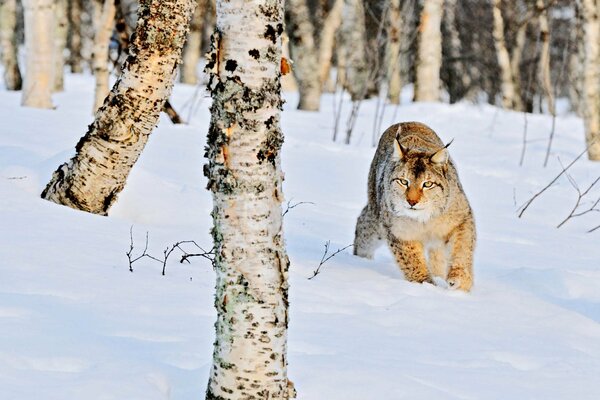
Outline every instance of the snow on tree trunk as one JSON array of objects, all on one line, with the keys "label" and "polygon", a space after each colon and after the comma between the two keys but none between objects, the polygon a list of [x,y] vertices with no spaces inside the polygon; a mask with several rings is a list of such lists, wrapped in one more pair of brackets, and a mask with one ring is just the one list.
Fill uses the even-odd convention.
[{"label": "snow on tree trunk", "polygon": [[53,92],[60,92],[64,90],[64,75],[65,55],[65,51],[67,43],[68,29],[68,0],[55,0],[55,16],[54,53],[54,63],[55,61]]},{"label": "snow on tree trunk", "polygon": [[389,8],[387,13],[388,25],[387,37],[385,53],[386,73],[386,80],[388,84],[388,90],[387,95],[388,101],[392,104],[400,104],[400,94],[402,87],[401,79],[400,62],[401,38],[403,20],[402,17],[400,0],[389,0]]},{"label": "snow on tree trunk", "polygon": [[82,54],[81,56],[82,48],[81,25],[81,0],[69,0],[68,17],[69,22],[68,35],[68,43],[69,53],[68,64],[70,67],[72,73],[83,73],[82,62]]},{"label": "snow on tree trunk", "polygon": [[212,117],[207,140],[207,163],[204,170],[213,199],[213,236],[216,256],[215,267],[217,278],[215,305],[217,309],[216,338],[206,399],[289,399],[293,391],[287,375],[288,277],[289,261],[285,251],[282,233],[282,175],[280,161],[280,150],[283,140],[280,124],[281,97],[280,82],[281,38],[284,28],[282,0],[218,0],[216,27],[206,69],[210,74],[209,88],[213,99],[211,110]]},{"label": "snow on tree trunk", "polygon": [[76,146],[76,155],[56,170],[42,195],[45,199],[74,208],[97,214],[105,215],[123,188],[129,172],[141,153],[152,131],[158,122],[160,112],[171,91],[178,63],[196,1],[192,0],[143,0],[139,9],[140,17],[131,47],[131,54],[124,65],[122,74],[96,114],[95,120],[89,128],[87,133]]},{"label": "snow on tree trunk", "polygon": [[299,88],[299,100],[298,109],[310,111],[318,111],[320,105],[321,85],[318,67],[318,56],[317,49],[314,38],[314,28],[310,16],[308,5],[306,0],[288,0],[287,12],[289,13],[289,21],[288,30],[291,57],[294,62],[293,72]]},{"label": "snow on tree trunk", "polygon": [[583,19],[583,34],[584,60],[582,85],[583,99],[582,103],[586,138],[586,143],[588,147],[588,156],[590,160],[600,161],[600,0],[580,0]]},{"label": "snow on tree trunk", "polygon": [[55,30],[54,5],[54,0],[23,0],[25,33],[26,65],[26,72],[22,95],[22,105],[37,108],[53,108],[51,96],[54,80],[54,45],[53,34]]},{"label": "snow on tree trunk", "polygon": [[509,109],[522,110],[523,108],[520,96],[514,82],[513,71],[511,67],[511,61],[509,53],[506,46],[504,32],[504,22],[501,10],[501,0],[493,0],[493,37],[498,63],[501,73],[501,81],[502,103],[504,108]]},{"label": "snow on tree trunk", "polygon": [[17,4],[16,0],[0,0],[0,50],[2,53],[2,63],[4,70],[4,79],[5,85],[8,90],[21,90],[22,84],[22,79],[18,63],[17,24]]},{"label": "snow on tree trunk", "polygon": [[365,16],[363,0],[344,0],[344,4],[342,12],[342,21],[338,35],[338,45],[340,52],[338,59],[338,68],[341,66],[343,70],[339,72],[342,80],[343,87],[349,92],[353,101],[364,99],[367,94],[369,73],[366,58],[366,33]]},{"label": "snow on tree trunk", "polygon": [[93,61],[93,70],[95,78],[95,99],[93,107],[93,113],[101,106],[109,91],[109,78],[110,76],[108,66],[109,44],[113,29],[116,10],[114,0],[95,0],[94,9],[94,38]]},{"label": "snow on tree trunk", "polygon": [[551,115],[555,115],[555,102],[551,79],[550,58],[550,35],[549,28],[548,13],[545,7],[543,0],[537,0],[536,6],[540,12],[538,19],[540,28],[540,38],[541,44],[540,59],[538,65],[538,76],[540,83],[540,85],[546,97],[548,107],[548,111]]},{"label": "snow on tree trunk", "polygon": [[198,0],[198,3],[190,25],[190,31],[183,50],[182,61],[180,71],[180,82],[188,84],[198,84],[198,76],[197,69],[201,51],[203,27],[203,23],[207,5],[207,0]]},{"label": "snow on tree trunk", "polygon": [[420,19],[418,44],[416,66],[415,88],[414,101],[440,101],[440,73],[442,54],[441,27],[443,0],[425,0],[423,6]]},{"label": "snow on tree trunk", "polygon": [[342,12],[344,4],[344,0],[334,0],[334,4],[327,15],[319,34],[320,38],[318,55],[319,71],[319,78],[322,89],[326,85],[330,77],[330,72],[335,42],[336,33],[340,26],[342,21]]}]

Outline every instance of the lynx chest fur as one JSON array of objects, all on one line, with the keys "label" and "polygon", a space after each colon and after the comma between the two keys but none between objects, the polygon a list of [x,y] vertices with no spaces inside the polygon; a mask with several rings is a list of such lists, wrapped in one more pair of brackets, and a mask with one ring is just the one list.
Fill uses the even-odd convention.
[{"label": "lynx chest fur", "polygon": [[463,190],[455,167],[449,156],[447,147],[432,129],[421,123],[409,122],[394,125],[386,130],[380,140],[370,168],[368,184],[368,202],[357,220],[353,254],[372,259],[375,250],[381,243],[386,242],[408,281],[433,283],[432,277],[439,277],[447,281],[449,288],[470,291],[473,281],[473,254],[475,243],[475,226],[472,211]]}]

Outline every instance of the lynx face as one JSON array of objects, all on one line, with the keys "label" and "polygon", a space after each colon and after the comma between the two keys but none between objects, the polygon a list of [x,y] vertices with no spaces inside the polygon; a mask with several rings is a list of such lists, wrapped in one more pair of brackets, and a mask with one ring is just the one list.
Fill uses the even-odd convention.
[{"label": "lynx face", "polygon": [[423,222],[441,214],[446,208],[448,201],[448,182],[446,177],[448,157],[446,147],[435,152],[429,153],[408,149],[396,142],[396,148],[394,154],[395,165],[387,176],[387,202],[394,215],[407,217]]}]

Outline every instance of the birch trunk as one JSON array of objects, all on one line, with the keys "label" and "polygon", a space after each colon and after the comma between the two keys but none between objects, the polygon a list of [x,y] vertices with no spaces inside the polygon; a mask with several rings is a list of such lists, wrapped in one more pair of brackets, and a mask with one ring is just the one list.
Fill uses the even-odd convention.
[{"label": "birch trunk", "polygon": [[171,91],[178,63],[196,1],[192,0],[144,0],[140,6],[140,18],[131,46],[132,51],[123,68],[123,72],[97,113],[87,133],[76,146],[76,155],[56,170],[42,195],[45,199],[77,209],[105,216],[123,188],[129,172],[141,153],[152,131],[158,122],[160,112]]},{"label": "birch trunk", "polygon": [[525,110],[525,106],[523,102],[522,91],[521,66],[521,62],[526,42],[528,22],[523,22],[523,24],[518,28],[515,43],[510,60],[511,76],[515,95],[513,108],[517,110]]},{"label": "birch trunk", "polygon": [[282,233],[282,175],[280,163],[280,150],[283,138],[280,128],[280,111],[282,106],[280,81],[281,36],[283,32],[283,0],[218,0],[216,28],[206,70],[210,73],[209,87],[213,99],[207,149],[208,163],[204,169],[213,198],[213,236],[216,256],[215,267],[217,278],[215,305],[217,309],[216,336],[212,366],[206,396],[208,400],[245,399],[289,399],[293,393],[287,375],[287,364],[288,286],[287,281],[289,261],[285,252]]},{"label": "birch trunk", "polygon": [[502,104],[504,108],[509,109],[522,110],[523,108],[520,96],[515,86],[513,72],[511,65],[511,59],[505,43],[504,26],[504,22],[501,10],[501,0],[493,0],[493,35],[497,58],[501,74],[500,78],[501,80]]},{"label": "birch trunk", "polygon": [[186,41],[183,51],[182,61],[180,71],[180,82],[194,85],[198,83],[198,76],[197,69],[200,58],[202,41],[203,25],[207,4],[207,0],[198,0],[196,10],[193,16],[190,26],[190,32]]},{"label": "birch trunk", "polygon": [[344,0],[334,0],[334,4],[325,18],[320,34],[320,38],[318,55],[319,71],[319,76],[321,87],[322,88],[326,85],[329,80],[333,53],[334,49],[336,33],[341,25],[342,19],[342,12],[344,4]]},{"label": "birch trunk", "polygon": [[68,65],[69,65],[72,73],[83,73],[82,62],[82,54],[81,56],[82,48],[81,25],[81,11],[82,7],[81,0],[69,0],[68,5],[68,14],[69,24],[67,45],[69,49]]},{"label": "birch trunk", "polygon": [[538,0],[536,3],[536,7],[541,10],[538,18],[540,29],[540,39],[541,45],[540,58],[538,66],[538,76],[540,83],[540,85],[546,97],[548,111],[551,115],[555,115],[555,102],[551,79],[550,60],[550,37],[548,16],[548,12],[542,0]]},{"label": "birch trunk", "polygon": [[572,51],[569,57],[568,73],[570,85],[568,87],[570,100],[572,109],[579,117],[583,117],[583,107],[582,103],[583,95],[583,67],[585,58],[583,40],[583,19],[580,4],[575,3],[575,17],[570,32],[570,41],[575,47],[575,51]]},{"label": "birch trunk", "polygon": [[288,0],[287,12],[289,13],[289,23],[288,30],[291,57],[294,62],[293,72],[299,88],[299,100],[298,109],[310,111],[318,111],[320,105],[321,85],[318,67],[318,59],[317,48],[314,37],[314,28],[310,16],[308,5],[306,0]]},{"label": "birch trunk", "polygon": [[64,77],[65,55],[65,50],[67,45],[68,27],[68,0],[55,0],[55,22],[54,45],[54,60],[55,64],[54,69],[54,75],[53,92],[62,92],[64,89]]},{"label": "birch trunk", "polygon": [[580,0],[581,8],[583,19],[583,38],[584,54],[583,77],[582,81],[583,99],[582,103],[583,107],[584,122],[586,138],[586,143],[588,147],[588,156],[590,160],[600,161],[600,0]]},{"label": "birch trunk", "polygon": [[450,65],[449,69],[448,90],[450,97],[450,103],[454,103],[465,97],[473,96],[471,89],[471,78],[467,69],[462,59],[464,54],[457,23],[456,18],[457,0],[445,0],[446,6],[444,10],[443,21],[442,21],[444,29],[447,35],[444,42]]},{"label": "birch trunk", "polygon": [[110,39],[113,29],[116,10],[114,0],[95,0],[94,17],[94,38],[93,61],[93,70],[95,78],[95,98],[93,108],[93,113],[101,106],[109,92],[109,75],[108,63]]},{"label": "birch trunk", "polygon": [[441,28],[443,0],[425,0],[420,19],[418,44],[416,66],[415,88],[414,101],[440,101],[440,73],[442,53]]},{"label": "birch trunk", "polygon": [[400,104],[400,95],[402,87],[400,65],[401,36],[403,20],[402,18],[400,0],[390,0],[388,12],[388,28],[385,54],[386,72],[386,80],[388,84],[387,99],[392,104]]},{"label": "birch trunk", "polygon": [[22,86],[22,79],[18,63],[17,23],[17,4],[16,0],[0,0],[0,49],[2,53],[2,63],[4,70],[4,81],[7,90],[21,90]]},{"label": "birch trunk", "polygon": [[26,72],[22,96],[22,105],[37,108],[53,108],[51,97],[54,80],[54,62],[53,58],[54,48],[53,34],[55,26],[54,15],[54,0],[23,0],[25,31],[26,65]]},{"label": "birch trunk", "polygon": [[344,4],[342,12],[342,21],[338,36],[338,45],[340,52],[338,67],[342,66],[341,76],[343,77],[343,86],[350,94],[353,101],[364,99],[367,94],[369,73],[366,58],[366,35],[365,16],[363,0],[344,0]]}]

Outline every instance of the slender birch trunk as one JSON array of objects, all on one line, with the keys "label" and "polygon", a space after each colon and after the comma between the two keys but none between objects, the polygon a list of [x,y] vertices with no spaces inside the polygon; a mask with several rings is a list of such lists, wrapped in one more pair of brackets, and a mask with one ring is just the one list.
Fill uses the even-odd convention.
[{"label": "slender birch trunk", "polygon": [[109,92],[109,81],[110,75],[108,67],[109,46],[114,24],[116,10],[114,0],[95,0],[94,17],[94,38],[93,61],[93,70],[95,78],[95,98],[93,108],[93,113],[101,106]]},{"label": "slender birch trunk", "polygon": [[364,99],[367,94],[369,73],[366,57],[366,35],[365,14],[363,0],[345,0],[342,12],[342,21],[338,36],[338,45],[342,54],[339,60],[343,66],[343,83],[344,87],[350,94],[353,101]]},{"label": "slender birch trunk", "polygon": [[319,34],[320,38],[318,55],[319,71],[319,77],[322,89],[329,80],[333,53],[334,49],[336,34],[342,22],[342,12],[344,4],[344,0],[334,0],[334,4],[325,18],[322,28]]},{"label": "slender birch trunk", "polygon": [[537,0],[536,5],[537,9],[541,11],[538,18],[540,29],[540,39],[541,45],[540,58],[538,66],[538,76],[540,83],[540,85],[545,95],[548,107],[548,111],[551,115],[555,115],[555,102],[551,79],[550,58],[550,37],[548,15],[548,11],[544,7],[544,2],[541,0]]},{"label": "slender birch trunk", "polygon": [[122,189],[132,167],[141,153],[152,131],[158,122],[160,112],[171,91],[178,63],[196,1],[192,0],[144,0],[139,7],[140,18],[131,45],[132,51],[123,68],[123,72],[101,107],[97,110],[95,119],[87,133],[76,146],[76,155],[56,170],[42,195],[45,199],[77,209],[105,216]]},{"label": "slender birch trunk", "polygon": [[447,35],[444,42],[448,57],[450,61],[448,89],[450,97],[450,103],[454,103],[465,97],[469,97],[473,95],[471,88],[472,83],[470,75],[465,64],[462,60],[464,53],[463,48],[458,29],[458,25],[456,20],[457,0],[445,0],[445,6],[442,24]]},{"label": "slender birch trunk", "polygon": [[188,84],[198,84],[198,76],[197,69],[200,58],[202,41],[203,25],[207,4],[207,0],[198,0],[198,3],[190,25],[190,31],[183,50],[182,61],[180,69],[180,82]]},{"label": "slender birch trunk", "polygon": [[402,87],[400,65],[401,36],[403,20],[401,12],[401,7],[400,0],[389,0],[389,7],[387,15],[388,23],[387,37],[385,53],[386,73],[386,80],[388,84],[387,99],[392,104],[400,104],[400,95]]},{"label": "slender birch trunk", "polygon": [[22,86],[22,79],[18,63],[17,23],[17,4],[16,0],[0,0],[0,49],[2,53],[2,63],[4,70],[4,81],[7,90],[21,90]]},{"label": "slender birch trunk", "polygon": [[572,51],[569,57],[568,72],[570,84],[568,88],[571,105],[572,110],[580,117],[583,117],[583,107],[582,103],[583,97],[583,68],[585,56],[584,54],[583,33],[583,18],[580,3],[575,3],[575,17],[570,32],[570,43],[575,47],[575,51]]},{"label": "slender birch trunk", "polygon": [[415,89],[414,98],[415,101],[440,101],[440,75],[442,52],[441,29],[443,0],[425,0],[421,14],[420,20],[416,67]]},{"label": "slender birch trunk", "polygon": [[284,138],[280,129],[280,112],[282,105],[280,85],[281,36],[283,32],[283,0],[218,0],[216,28],[206,70],[210,73],[209,87],[213,100],[211,111],[212,115],[208,136],[207,164],[204,169],[213,198],[213,236],[216,256],[215,265],[217,280],[215,304],[217,309],[216,336],[212,367],[206,395],[207,400],[246,399],[290,399],[293,391],[287,375],[288,273],[289,261],[285,251],[282,232],[282,175],[280,163],[280,148]]},{"label": "slender birch trunk", "polygon": [[54,0],[23,0],[25,31],[26,65],[26,72],[22,95],[22,105],[37,108],[53,108],[51,96],[54,82],[54,47],[53,34],[55,29],[54,12]]},{"label": "slender birch trunk", "polygon": [[293,72],[299,87],[299,100],[298,109],[310,111],[318,111],[320,105],[321,85],[318,67],[318,55],[314,37],[314,28],[311,20],[308,5],[306,0],[287,0],[289,5],[287,9],[289,16],[288,34],[290,42],[290,54],[294,64]]},{"label": "slender birch trunk", "polygon": [[521,76],[521,61],[526,43],[528,22],[524,21],[517,31],[515,43],[510,59],[511,77],[515,94],[515,97],[513,101],[514,104],[513,108],[517,110],[525,110],[525,105],[523,104],[522,93],[522,88],[523,88]]},{"label": "slender birch trunk", "polygon": [[67,46],[68,26],[68,0],[55,0],[55,22],[54,45],[54,60],[55,64],[54,71],[54,75],[53,92],[62,92],[64,89],[64,77],[65,55],[65,50]]},{"label": "slender birch trunk", "polygon": [[505,43],[504,26],[504,22],[501,10],[501,0],[493,0],[493,35],[497,58],[501,73],[500,80],[501,78],[502,104],[504,108],[508,109],[523,110],[522,102],[515,86],[512,67],[511,69],[511,59]]},{"label": "slender birch trunk", "polygon": [[590,160],[600,161],[600,0],[579,0],[581,5],[581,10],[583,18],[583,35],[584,59],[582,84],[583,94],[583,102],[582,100],[586,140],[588,147],[588,156]]},{"label": "slender birch trunk", "polygon": [[82,7],[81,0],[68,0],[68,20],[69,24],[68,33],[67,46],[69,50],[69,56],[67,61],[72,73],[83,73],[82,62],[82,54],[81,56],[82,48],[81,25],[81,13]]}]

